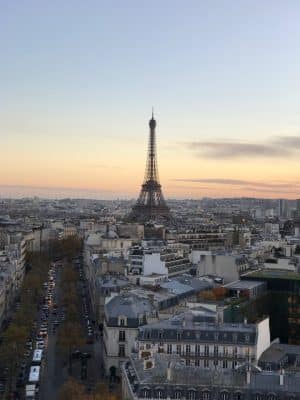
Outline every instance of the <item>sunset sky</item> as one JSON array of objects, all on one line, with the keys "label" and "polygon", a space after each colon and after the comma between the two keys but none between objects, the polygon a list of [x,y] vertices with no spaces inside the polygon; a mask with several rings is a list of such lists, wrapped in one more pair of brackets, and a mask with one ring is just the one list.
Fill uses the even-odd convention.
[{"label": "sunset sky", "polygon": [[151,0],[106,1],[96,0],[38,0],[16,1],[0,0],[0,196],[38,195],[56,197],[133,198],[137,196],[144,176],[148,138],[148,123],[153,105],[157,122],[157,136],[159,175],[166,198],[241,196],[295,198],[300,197],[300,3],[296,0],[219,0],[205,1]]}]

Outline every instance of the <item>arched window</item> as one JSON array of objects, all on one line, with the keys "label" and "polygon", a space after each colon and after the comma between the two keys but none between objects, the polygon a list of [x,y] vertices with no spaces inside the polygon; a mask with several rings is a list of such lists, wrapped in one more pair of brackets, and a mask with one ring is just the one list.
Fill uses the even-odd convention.
[{"label": "arched window", "polygon": [[210,400],[210,391],[207,390],[203,392],[203,400]]},{"label": "arched window", "polygon": [[143,389],[142,392],[142,397],[146,399],[152,398],[151,397],[151,393],[149,389]]},{"label": "arched window", "polygon": [[243,398],[243,396],[241,392],[236,392],[234,396],[234,400],[242,400]]},{"label": "arched window", "polygon": [[180,390],[176,390],[175,393],[174,398],[177,399],[181,399],[181,391]]},{"label": "arched window", "polygon": [[263,395],[260,393],[256,393],[254,396],[254,400],[263,400]]},{"label": "arched window", "polygon": [[277,397],[274,393],[270,393],[269,395],[268,393],[267,400],[276,400],[277,398]]},{"label": "arched window", "polygon": [[190,390],[188,393],[187,398],[189,400],[195,400],[196,398],[196,394],[194,390]]},{"label": "arched window", "polygon": [[229,393],[226,391],[222,392],[220,394],[220,400],[228,400],[229,398]]},{"label": "arched window", "polygon": [[164,398],[163,391],[161,390],[157,390],[156,395],[157,399],[163,399]]}]

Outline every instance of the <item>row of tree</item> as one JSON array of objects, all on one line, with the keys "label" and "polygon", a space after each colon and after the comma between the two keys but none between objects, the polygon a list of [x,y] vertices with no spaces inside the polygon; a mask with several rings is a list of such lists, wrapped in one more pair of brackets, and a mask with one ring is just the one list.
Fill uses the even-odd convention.
[{"label": "row of tree", "polygon": [[79,272],[70,262],[66,262],[63,269],[60,283],[62,296],[61,297],[61,302],[65,312],[65,320],[59,329],[57,343],[58,347],[65,357],[67,357],[69,361],[69,365],[70,373],[72,373],[72,352],[85,344],[84,334],[80,318],[81,312],[81,306],[78,291]]},{"label": "row of tree", "polygon": [[119,400],[122,398],[118,395],[110,392],[108,386],[105,384],[99,384],[96,388],[93,394],[87,394],[84,385],[77,382],[74,378],[70,378],[61,388],[59,394],[59,400]]},{"label": "row of tree", "polygon": [[24,360],[24,354],[26,350],[26,342],[31,339],[34,334],[34,329],[38,310],[42,297],[43,284],[47,279],[50,261],[46,254],[39,254],[33,253],[27,255],[28,259],[27,262],[30,267],[24,278],[20,292],[19,300],[20,304],[19,309],[15,312],[9,325],[3,333],[2,342],[0,346],[0,353],[1,367],[2,371],[6,373],[8,379],[6,387],[7,391],[14,390],[19,366],[22,360]]}]

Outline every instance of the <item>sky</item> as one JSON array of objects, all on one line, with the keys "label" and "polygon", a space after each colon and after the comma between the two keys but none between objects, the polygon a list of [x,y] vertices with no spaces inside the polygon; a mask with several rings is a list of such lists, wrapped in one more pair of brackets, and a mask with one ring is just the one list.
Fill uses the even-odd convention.
[{"label": "sky", "polygon": [[151,0],[106,1],[92,0],[38,0],[14,1],[0,0],[0,197],[31,195],[58,197],[136,198],[144,176],[148,138],[148,123],[153,105],[156,119],[159,175],[165,198],[237,197],[300,198],[300,23],[300,2],[289,0],[215,0],[205,1]]}]

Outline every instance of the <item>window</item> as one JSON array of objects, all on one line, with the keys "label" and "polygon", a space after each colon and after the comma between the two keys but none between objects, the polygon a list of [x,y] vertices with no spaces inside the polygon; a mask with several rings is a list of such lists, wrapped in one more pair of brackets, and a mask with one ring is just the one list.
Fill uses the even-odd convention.
[{"label": "window", "polygon": [[174,398],[177,399],[181,399],[181,391],[177,391],[179,390],[175,391],[175,395]]},{"label": "window", "polygon": [[195,346],[195,353],[196,355],[200,355],[200,346],[201,345],[197,344]]},{"label": "window", "polygon": [[196,399],[196,395],[194,390],[190,390],[188,393],[188,397],[187,395],[188,400],[194,400]]},{"label": "window", "polygon": [[186,355],[190,355],[191,350],[191,346],[190,345],[186,345]]},{"label": "window", "polygon": [[124,318],[120,318],[119,323],[119,325],[124,326],[125,326],[125,319]]},{"label": "window", "polygon": [[208,391],[204,391],[203,394],[203,400],[210,400],[210,392]]},{"label": "window", "polygon": [[256,395],[255,393],[254,400],[263,400],[263,398],[262,394],[258,393]]},{"label": "window", "polygon": [[180,355],[181,353],[181,345],[177,345],[177,348],[176,353]]},{"label": "window", "polygon": [[149,389],[143,389],[142,392],[142,397],[145,398],[151,398],[151,393]]},{"label": "window", "polygon": [[237,365],[237,361],[233,361],[232,364],[232,369],[235,369]]},{"label": "window", "polygon": [[125,331],[122,330],[122,332],[120,329],[119,334],[119,341],[125,341]]},{"label": "window", "polygon": [[227,360],[223,360],[222,367],[226,369],[227,367],[228,369],[228,361]]},{"label": "window", "polygon": [[223,348],[223,355],[226,356],[228,355],[228,349],[225,345]]},{"label": "window", "polygon": [[190,366],[190,359],[186,359],[186,366]]},{"label": "window", "polygon": [[206,345],[205,344],[204,351],[205,356],[208,356],[209,354],[209,347],[210,346]]},{"label": "window", "polygon": [[234,396],[234,400],[242,400],[243,397],[241,392],[236,392]]},{"label": "window", "polygon": [[204,368],[209,368],[209,360],[208,359],[204,359]]},{"label": "window", "polygon": [[125,346],[124,344],[120,344],[119,347],[119,357],[125,357]]},{"label": "window", "polygon": [[163,335],[163,334],[160,330],[159,335],[159,339],[162,339]]},{"label": "window", "polygon": [[168,354],[172,354],[172,346],[173,345],[169,344],[167,346],[167,352]]},{"label": "window", "polygon": [[277,398],[275,394],[271,393],[273,394],[269,394],[267,397],[267,400],[276,400],[276,398]]},{"label": "window", "polygon": [[177,340],[181,340],[181,333],[179,332],[177,332]]},{"label": "window", "polygon": [[198,367],[200,366],[200,361],[201,360],[197,359],[195,361],[195,366],[199,366]]},{"label": "window", "polygon": [[159,399],[163,399],[163,391],[162,390],[158,390],[156,393],[156,397]]},{"label": "window", "polygon": [[228,400],[229,398],[229,393],[225,391],[223,392],[221,392],[220,396],[220,400]]},{"label": "window", "polygon": [[219,351],[218,347],[219,346],[214,346],[214,356],[218,356],[218,349]]},{"label": "window", "polygon": [[234,347],[233,350],[233,356],[236,357],[237,357],[238,352],[238,348],[236,347]]},{"label": "window", "polygon": [[247,342],[247,344],[250,340],[250,336],[249,335],[245,335],[245,342]]},{"label": "window", "polygon": [[213,362],[215,367],[218,366],[218,360],[214,360],[214,362]]}]

